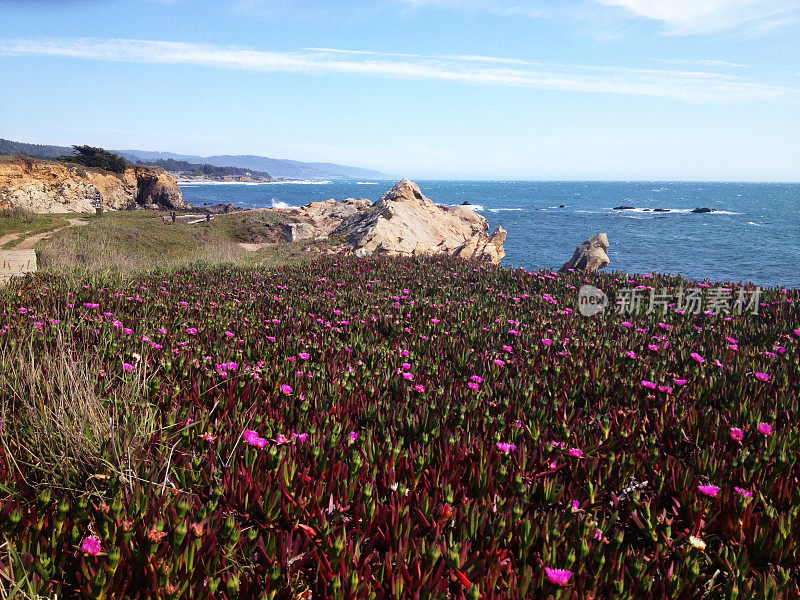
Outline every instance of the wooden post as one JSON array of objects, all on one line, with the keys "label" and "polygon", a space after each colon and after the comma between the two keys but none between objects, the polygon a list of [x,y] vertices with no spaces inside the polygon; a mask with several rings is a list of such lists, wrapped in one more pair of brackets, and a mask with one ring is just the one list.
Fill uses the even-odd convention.
[{"label": "wooden post", "polygon": [[95,203],[96,216],[100,216],[99,217],[103,216],[103,210],[102,201],[99,197],[95,202]]}]

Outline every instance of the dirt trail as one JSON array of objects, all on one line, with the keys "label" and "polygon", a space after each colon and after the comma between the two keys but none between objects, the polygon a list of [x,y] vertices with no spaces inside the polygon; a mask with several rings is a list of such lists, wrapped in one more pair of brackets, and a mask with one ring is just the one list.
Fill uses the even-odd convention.
[{"label": "dirt trail", "polygon": [[[32,249],[41,241],[47,239],[60,230],[70,227],[83,226],[88,225],[88,221],[78,218],[69,218],[68,221],[69,225],[45,232],[33,235],[26,238],[11,249]],[[20,234],[10,234],[8,235],[19,237],[25,233]],[[4,243],[0,243],[1,248]],[[13,240],[17,238],[9,238]]]},{"label": "dirt trail", "polygon": [[249,252],[254,252],[261,249],[274,244],[269,242],[255,243],[251,243],[239,242],[238,246]]},{"label": "dirt trail", "polygon": [[21,234],[17,233],[11,233],[0,236],[0,250],[5,246],[5,244],[13,241],[20,237]]}]

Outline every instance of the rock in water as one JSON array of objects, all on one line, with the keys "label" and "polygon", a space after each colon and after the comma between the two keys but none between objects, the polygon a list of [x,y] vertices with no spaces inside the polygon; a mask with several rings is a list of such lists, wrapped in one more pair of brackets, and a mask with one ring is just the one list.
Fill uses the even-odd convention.
[{"label": "rock in water", "polygon": [[380,255],[417,256],[435,254],[447,254],[462,258],[497,263],[506,255],[503,246],[507,233],[500,227],[488,236],[488,220],[467,207],[443,207],[437,205],[423,194],[418,186],[407,179],[403,179],[377,201],[371,209],[357,213],[346,219],[332,234],[344,236],[347,245],[359,255]]},{"label": "rock in water", "polygon": [[609,241],[605,233],[599,233],[577,247],[571,259],[560,268],[559,272],[563,272],[570,269],[587,272],[594,272],[607,266],[610,264],[610,260],[606,253],[610,245]]},{"label": "rock in water", "polygon": [[717,212],[715,211],[717,210],[706,207],[698,207],[690,211],[692,213],[706,213]]}]

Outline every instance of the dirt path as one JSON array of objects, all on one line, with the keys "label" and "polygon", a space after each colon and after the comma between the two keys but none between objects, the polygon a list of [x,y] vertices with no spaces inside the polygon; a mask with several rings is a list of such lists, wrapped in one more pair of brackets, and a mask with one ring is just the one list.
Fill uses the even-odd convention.
[{"label": "dirt path", "polygon": [[0,236],[0,250],[5,246],[5,244],[13,241],[20,237],[21,234],[17,233],[11,233]]},{"label": "dirt path", "polygon": [[[88,221],[83,220],[79,218],[72,218],[68,220],[69,225],[46,232],[33,235],[26,238],[11,249],[32,249],[41,241],[47,239],[60,230],[70,227],[83,226],[88,225]],[[18,238],[25,233],[20,234],[8,234],[11,236],[17,236],[6,241]],[[2,239],[9,236],[4,236],[4,238],[0,238],[0,247],[4,246],[3,245]]]},{"label": "dirt path", "polygon": [[262,243],[249,243],[239,242],[238,246],[249,252],[254,252],[268,246],[273,245],[273,243],[264,242]]}]

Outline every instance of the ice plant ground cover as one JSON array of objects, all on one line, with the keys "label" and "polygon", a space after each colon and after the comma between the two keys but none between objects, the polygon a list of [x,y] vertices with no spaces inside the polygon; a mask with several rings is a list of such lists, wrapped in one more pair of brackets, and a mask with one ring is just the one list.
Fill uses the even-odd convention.
[{"label": "ice plant ground cover", "polygon": [[0,523],[5,544],[0,555],[0,585],[33,595],[92,598],[672,598],[798,598],[800,543],[800,351],[799,291],[766,290],[758,315],[600,314],[587,319],[574,310],[578,287],[587,282],[607,291],[637,285],[676,289],[688,283],[678,277],[534,273],[449,260],[371,260],[351,258],[271,270],[222,268],[112,277],[38,276],[17,283],[0,295]]}]

